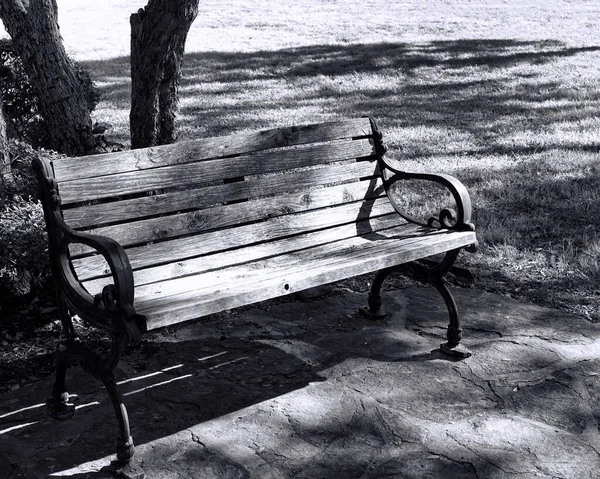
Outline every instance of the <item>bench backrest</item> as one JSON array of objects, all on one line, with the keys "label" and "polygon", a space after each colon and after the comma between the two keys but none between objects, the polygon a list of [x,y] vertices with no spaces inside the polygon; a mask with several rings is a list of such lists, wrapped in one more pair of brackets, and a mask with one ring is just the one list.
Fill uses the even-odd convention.
[{"label": "bench backrest", "polygon": [[[379,172],[372,125],[368,117],[354,120],[327,123],[181,142],[171,145],[85,157],[60,159],[53,163],[64,219],[72,228],[113,238],[126,248],[134,269],[173,262],[183,259],[348,223],[369,217],[390,213],[392,209],[385,197]],[[70,251],[81,280],[106,274],[105,267],[100,257],[84,258],[90,252],[85,246],[74,245]]]}]

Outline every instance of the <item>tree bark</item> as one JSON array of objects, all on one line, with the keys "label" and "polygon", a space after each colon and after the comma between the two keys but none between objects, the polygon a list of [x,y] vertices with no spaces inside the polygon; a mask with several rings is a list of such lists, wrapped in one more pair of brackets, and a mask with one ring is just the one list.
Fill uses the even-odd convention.
[{"label": "tree bark", "polygon": [[12,191],[16,190],[14,178],[12,174],[11,161],[8,146],[8,142],[6,130],[6,124],[2,104],[2,95],[0,92],[0,187],[1,187],[0,191],[2,194],[0,198],[0,203],[1,205],[4,198]]},{"label": "tree bark", "polygon": [[6,131],[6,124],[3,111],[2,104],[2,95],[0,92],[0,175],[3,179],[5,175],[11,173],[11,166],[9,154],[8,149],[8,143]]},{"label": "tree bark", "polygon": [[176,138],[175,121],[178,99],[178,89],[181,77],[181,69],[185,44],[190,27],[197,15],[199,0],[150,0],[145,8],[131,15],[131,76],[132,80],[130,121],[131,143],[132,149],[174,142]]},{"label": "tree bark", "polygon": [[15,49],[23,61],[24,68],[37,95],[39,111],[46,123],[51,148],[69,155],[81,155],[92,149],[95,143],[94,139],[88,101],[72,63],[65,50],[59,30],[56,0],[0,0],[0,16],[12,40]]}]

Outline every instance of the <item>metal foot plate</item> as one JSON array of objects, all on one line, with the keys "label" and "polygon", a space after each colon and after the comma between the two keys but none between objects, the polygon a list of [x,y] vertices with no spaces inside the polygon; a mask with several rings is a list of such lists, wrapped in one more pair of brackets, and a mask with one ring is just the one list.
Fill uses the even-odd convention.
[{"label": "metal foot plate", "polygon": [[368,307],[360,307],[359,310],[360,314],[371,320],[380,320],[386,318],[387,314],[383,308],[379,308],[378,310],[373,311]]},{"label": "metal foot plate", "polygon": [[69,419],[73,417],[75,412],[75,404],[66,403],[61,401],[59,402],[52,399],[48,399],[46,403],[46,409],[48,414],[53,418],[59,420],[65,420]]},{"label": "metal foot plate", "polygon": [[471,351],[462,345],[460,344],[454,346],[450,346],[449,343],[444,343],[440,345],[440,349],[443,353],[454,357],[463,359],[472,356]]},{"label": "metal foot plate", "polygon": [[144,479],[145,475],[142,469],[137,465],[132,464],[131,461],[127,462],[113,461],[112,463],[101,470],[108,472],[116,477],[123,479]]}]

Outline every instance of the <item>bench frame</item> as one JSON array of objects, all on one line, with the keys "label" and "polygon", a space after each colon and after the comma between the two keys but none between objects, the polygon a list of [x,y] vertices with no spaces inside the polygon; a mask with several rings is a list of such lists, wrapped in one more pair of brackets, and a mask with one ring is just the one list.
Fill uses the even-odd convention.
[{"label": "bench frame", "polygon": [[[51,164],[38,157],[33,163],[38,182],[48,235],[51,270],[56,283],[57,302],[64,338],[56,357],[56,376],[51,397],[47,403],[49,413],[55,418],[64,419],[73,417],[75,407],[67,401],[69,397],[65,383],[66,371],[75,357],[82,368],[102,381],[111,399],[119,426],[115,467],[123,477],[142,477],[130,463],[134,450],[127,413],[122,397],[116,386],[114,372],[126,344],[138,344],[145,330],[144,317],[136,313],[134,306],[134,278],[128,256],[120,244],[110,238],[76,231],[70,228],[62,218],[61,200]],[[382,136],[374,120],[370,118],[377,161],[383,178],[383,186],[394,209],[408,221],[422,226],[459,231],[475,231],[471,218],[471,203],[466,188],[456,179],[447,175],[403,172],[393,167],[384,158],[387,149],[382,141]],[[472,281],[472,275],[465,269],[454,267],[454,263],[461,249],[474,252],[478,246],[475,242],[470,246],[447,251],[443,259],[437,263],[426,258],[383,269],[376,273],[369,294],[367,307],[361,309],[362,314],[377,320],[385,317],[381,296],[382,285],[390,274],[398,272],[415,280],[433,285],[441,295],[447,307],[450,317],[446,341],[440,348],[445,353],[462,359],[472,354],[460,344],[462,333],[456,304],[444,278],[448,272]],[[440,184],[451,192],[456,204],[456,210],[444,209],[425,223],[419,221],[402,211],[391,187],[397,182],[405,180],[425,180]],[[79,243],[93,248],[103,256],[108,264],[114,283],[104,287],[101,293],[93,297],[80,285],[70,263],[69,245]],[[88,323],[111,333],[111,347],[106,355],[102,356],[91,350],[77,336],[71,319],[75,313]]]}]

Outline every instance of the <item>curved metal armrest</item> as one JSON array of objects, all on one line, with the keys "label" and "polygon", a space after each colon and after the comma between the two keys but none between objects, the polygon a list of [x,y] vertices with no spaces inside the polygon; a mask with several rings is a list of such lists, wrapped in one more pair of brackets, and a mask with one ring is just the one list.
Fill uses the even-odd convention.
[{"label": "curved metal armrest", "polygon": [[[33,165],[37,175],[47,228],[52,270],[61,291],[70,309],[79,314],[87,321],[98,327],[126,333],[131,342],[137,342],[145,328],[145,323],[142,316],[136,314],[133,304],[134,300],[134,286],[133,273],[126,252],[116,241],[106,237],[75,231],[66,224],[62,217],[57,186],[50,164],[45,159],[35,159]],[[104,287],[102,292],[94,297],[83,288],[77,279],[70,260],[68,248],[73,243],[80,243],[93,249],[104,257],[110,269],[113,283]]]},{"label": "curved metal armrest", "polygon": [[[384,185],[390,201],[397,212],[403,217],[409,221],[426,226],[466,231],[475,231],[475,227],[471,221],[472,210],[470,197],[466,188],[459,180],[452,176],[445,174],[438,174],[400,171],[385,163],[383,169]],[[390,187],[397,182],[403,180],[420,180],[431,181],[441,185],[450,191],[456,203],[456,211],[446,208],[440,211],[438,218],[431,217],[426,224],[404,213],[395,198],[393,192],[391,192]]]},{"label": "curved metal armrest", "polygon": [[106,286],[101,295],[95,296],[95,304],[100,306],[109,311],[118,311],[127,313],[133,305],[134,297],[134,283],[132,269],[127,254],[119,243],[108,237],[72,231],[60,217],[57,222],[63,232],[65,245],[60,248],[66,250],[70,244],[79,243],[92,248],[103,256],[109,267],[114,284]]},{"label": "curved metal armrest", "polygon": [[[133,273],[126,253],[119,243],[109,238],[97,235],[77,232],[68,227],[59,214],[54,214],[55,226],[60,230],[61,236],[58,246],[57,267],[63,293],[70,306],[92,324],[126,334],[130,343],[135,344],[141,339],[141,335],[145,330],[145,322],[141,316],[137,315],[133,306],[134,296],[134,284]],[[78,243],[91,247],[104,257],[110,269],[113,283],[105,286],[102,291],[93,297],[84,289],[76,278],[68,254],[68,245]]]},{"label": "curved metal armrest", "polygon": [[[471,200],[465,187],[458,179],[446,174],[438,174],[402,171],[395,168],[384,159],[387,149],[383,142],[383,136],[374,118],[368,117],[370,121],[373,135],[372,139],[374,148],[378,159],[378,163],[384,182],[384,187],[390,202],[398,214],[408,221],[419,225],[433,227],[464,231],[475,231],[475,227],[471,221]],[[438,218],[433,217],[424,223],[403,212],[390,187],[395,183],[403,180],[423,180],[438,183],[450,191],[455,201],[457,211],[446,208],[441,210]]]}]

